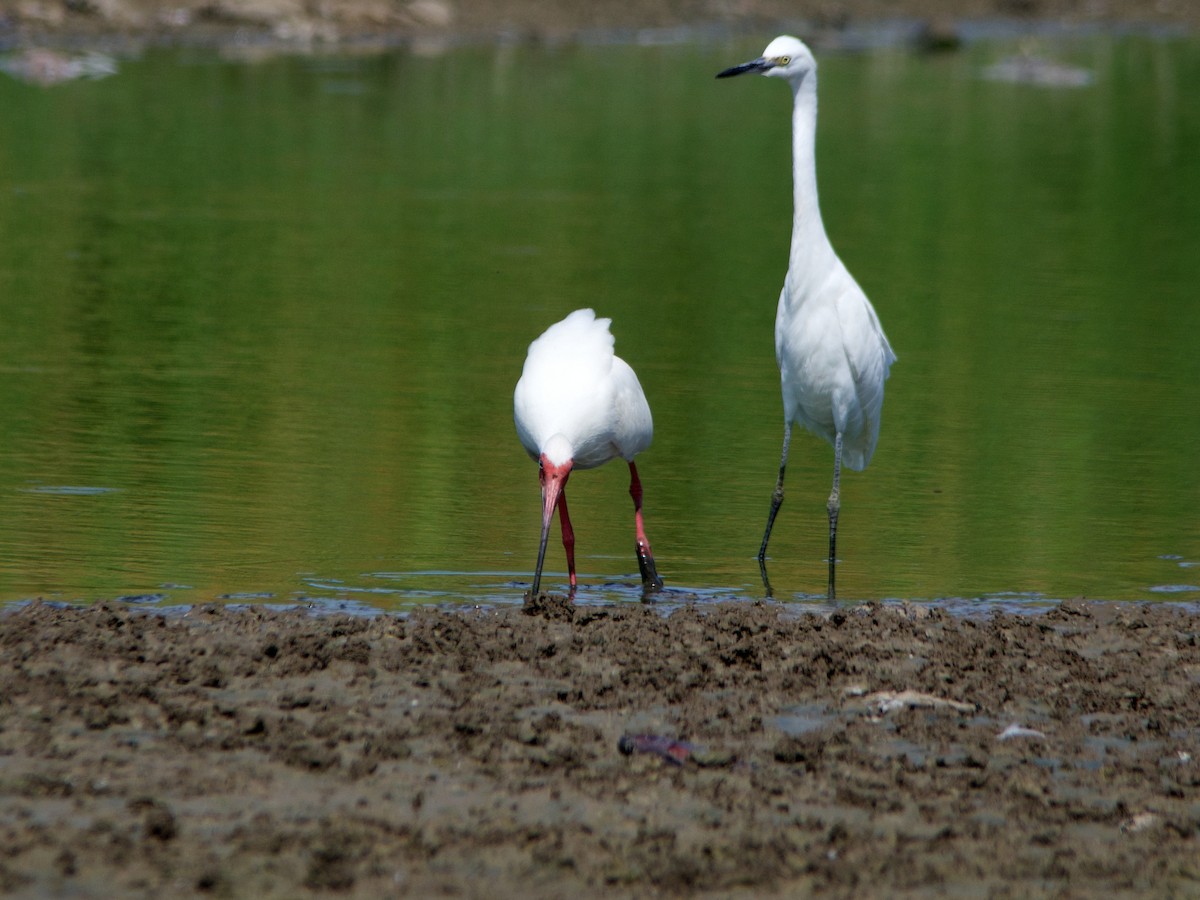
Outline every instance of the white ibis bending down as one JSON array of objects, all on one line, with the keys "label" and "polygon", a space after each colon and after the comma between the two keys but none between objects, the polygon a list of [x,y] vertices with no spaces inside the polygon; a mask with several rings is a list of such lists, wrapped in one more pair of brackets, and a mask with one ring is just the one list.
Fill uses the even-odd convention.
[{"label": "white ibis bending down", "polygon": [[793,92],[793,150],[794,214],[789,266],[777,309],[775,330],[776,356],[780,368],[785,417],[785,429],[779,474],[758,558],[766,593],[771,594],[765,559],[771,531],[784,495],[783,487],[792,427],[797,422],[831,444],[835,452],[833,486],[828,502],[829,528],[828,598],[835,598],[836,539],[841,464],[860,472],[868,465],[877,444],[885,381],[896,358],[869,300],[836,254],[826,234],[819,209],[815,162],[815,139],[817,112],[817,64],[809,48],[795,37],[781,36],[769,43],[761,57],[718,73],[718,79],[753,72],[785,80]]},{"label": "white ibis bending down", "polygon": [[539,466],[543,508],[539,549],[531,596],[538,595],[551,517],[558,510],[572,593],[577,583],[574,559],[574,538],[567,507],[565,486],[571,470],[595,468],[618,456],[628,462],[631,477],[630,490],[635,509],[636,547],[644,594],[662,589],[643,524],[642,489],[633,457],[650,445],[653,432],[652,415],[640,384],[632,368],[613,353],[614,339],[609,330],[610,318],[597,319],[592,309],[579,309],[551,326],[530,345],[521,377],[514,392],[514,417],[519,440]]}]

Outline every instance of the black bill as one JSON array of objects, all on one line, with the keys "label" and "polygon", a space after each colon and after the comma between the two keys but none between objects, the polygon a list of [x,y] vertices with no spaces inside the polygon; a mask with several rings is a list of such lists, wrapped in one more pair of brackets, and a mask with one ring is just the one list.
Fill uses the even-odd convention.
[{"label": "black bill", "polygon": [[775,63],[765,58],[761,57],[760,58],[738,65],[728,68],[720,72],[715,76],[718,78],[724,78],[744,74],[750,72],[761,72],[774,67]]}]

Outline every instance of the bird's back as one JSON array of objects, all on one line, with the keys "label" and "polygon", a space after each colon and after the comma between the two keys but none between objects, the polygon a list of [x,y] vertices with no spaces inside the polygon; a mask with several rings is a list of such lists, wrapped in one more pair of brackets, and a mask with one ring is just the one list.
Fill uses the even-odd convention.
[{"label": "bird's back", "polygon": [[896,358],[868,298],[839,260],[830,274],[819,283],[807,283],[790,272],[779,302],[776,324],[776,345],[786,417],[833,443],[839,430],[843,436],[843,463],[853,470],[865,469],[877,444],[886,378]]},{"label": "bird's back", "polygon": [[649,445],[652,434],[652,419],[644,394],[633,370],[613,352],[614,344],[609,318],[596,318],[592,309],[580,309],[550,327],[531,344],[514,396],[514,416],[520,440],[528,453],[536,459],[547,439],[561,433],[572,444],[575,468],[592,468],[618,455],[630,460]]}]

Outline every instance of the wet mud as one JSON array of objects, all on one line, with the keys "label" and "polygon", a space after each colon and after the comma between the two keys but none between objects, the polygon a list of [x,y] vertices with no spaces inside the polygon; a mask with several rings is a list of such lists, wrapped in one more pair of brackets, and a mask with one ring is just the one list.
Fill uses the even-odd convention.
[{"label": "wet mud", "polygon": [[372,619],[214,606],[168,616],[107,602],[87,609],[33,604],[0,615],[0,893],[26,897],[579,896],[1081,897],[1200,896],[1200,616],[1170,607],[1069,602],[1042,614],[968,619],[925,608],[865,606],[820,616],[755,602],[686,606],[666,616],[649,606],[578,607],[545,596],[525,610],[427,611]]}]

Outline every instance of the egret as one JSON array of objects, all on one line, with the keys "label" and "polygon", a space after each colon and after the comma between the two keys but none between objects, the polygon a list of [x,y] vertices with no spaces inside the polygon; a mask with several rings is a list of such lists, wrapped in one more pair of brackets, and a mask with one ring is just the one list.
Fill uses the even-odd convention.
[{"label": "egret", "polygon": [[785,421],[781,463],[758,559],[767,596],[772,593],[766,570],[766,552],[772,528],[784,496],[784,479],[793,425],[797,423],[829,442],[834,450],[833,488],[827,504],[829,525],[828,598],[835,599],[836,541],[841,465],[860,472],[868,465],[877,444],[885,381],[896,358],[868,298],[834,251],[825,231],[819,209],[815,161],[815,140],[817,113],[817,64],[809,48],[795,37],[779,36],[768,45],[761,57],[719,72],[718,79],[752,72],[786,80],[793,93],[793,156],[794,216],[788,269],[778,303],[775,327],[776,358],[780,369]]},{"label": "egret", "polygon": [[631,475],[630,490],[635,510],[636,550],[644,593],[650,594],[663,588],[644,527],[642,508],[642,487],[633,458],[650,445],[654,428],[650,409],[635,372],[625,361],[615,355],[609,318],[597,318],[591,309],[577,309],[532,342],[514,393],[514,418],[519,439],[531,458],[538,462],[542,497],[542,522],[538,555],[531,596],[538,594],[551,518],[557,506],[572,594],[577,584],[574,559],[574,535],[568,512],[565,485],[572,470],[595,468],[618,456],[627,461]]}]

